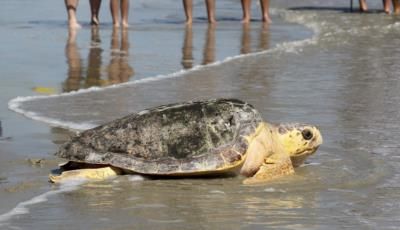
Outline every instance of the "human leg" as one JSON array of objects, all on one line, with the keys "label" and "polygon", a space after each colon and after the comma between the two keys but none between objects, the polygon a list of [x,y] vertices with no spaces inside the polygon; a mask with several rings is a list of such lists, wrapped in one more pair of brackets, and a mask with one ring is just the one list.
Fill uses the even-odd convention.
[{"label": "human leg", "polygon": [[391,13],[390,12],[390,0],[383,0],[383,4],[384,12],[387,14]]},{"label": "human leg", "polygon": [[68,23],[70,28],[79,28],[80,26],[77,20],[76,16],[76,12],[79,0],[65,0],[65,4],[68,16]]},{"label": "human leg", "polygon": [[215,17],[215,0],[205,0],[206,4],[208,18],[208,22],[210,23],[214,23],[216,22]]},{"label": "human leg", "polygon": [[241,0],[242,9],[243,13],[242,23],[246,23],[250,22],[250,17],[252,16],[250,16],[251,0]]},{"label": "human leg", "polygon": [[122,26],[126,28],[129,27],[128,19],[129,13],[129,0],[121,0],[120,8],[121,12]]},{"label": "human leg", "polygon": [[262,21],[265,22],[270,23],[271,21],[269,14],[269,0],[260,0],[260,2],[262,13]]},{"label": "human leg", "polygon": [[193,8],[193,5],[192,0],[183,0],[183,4],[186,18],[186,24],[191,24],[193,20],[192,12]]},{"label": "human leg", "polygon": [[98,25],[99,23],[99,18],[98,18],[100,6],[101,4],[101,0],[90,0],[91,16],[91,24],[94,25]]},{"label": "human leg", "polygon": [[366,0],[359,0],[360,10],[362,12],[366,12],[368,9],[367,5]]},{"label": "human leg", "polygon": [[113,24],[114,27],[119,27],[119,0],[110,0],[110,8]]},{"label": "human leg", "polygon": [[400,0],[392,0],[393,8],[394,15],[395,14],[400,14]]}]

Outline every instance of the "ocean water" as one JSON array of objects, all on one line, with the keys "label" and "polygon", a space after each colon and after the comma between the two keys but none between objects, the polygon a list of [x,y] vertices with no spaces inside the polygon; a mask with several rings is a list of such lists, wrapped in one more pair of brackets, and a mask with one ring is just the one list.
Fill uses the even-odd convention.
[{"label": "ocean water", "polygon": [[[272,2],[273,24],[267,27],[255,19],[248,28],[240,24],[240,7],[235,1],[218,1],[218,23],[216,27],[206,26],[203,5],[199,2],[195,9],[196,21],[192,28],[183,26],[183,15],[179,8],[168,3],[158,4],[151,1],[133,2],[132,26],[127,33],[113,31],[106,16],[99,30],[92,30],[83,18],[83,28],[76,34],[68,34],[62,17],[56,12],[48,12],[49,19],[0,17],[1,30],[7,31],[2,48],[12,62],[0,64],[4,78],[1,88],[3,136],[12,137],[0,143],[1,158],[0,181],[0,225],[2,229],[282,229],[398,229],[400,213],[400,175],[399,134],[400,102],[399,77],[400,18],[380,13],[378,3],[368,1],[374,13],[361,14],[349,11],[348,1],[322,1],[301,0]],[[261,111],[265,120],[272,122],[299,121],[318,125],[324,137],[324,144],[293,176],[259,186],[243,186],[240,178],[164,180],[145,180],[136,176],[122,176],[112,180],[99,183],[70,184],[57,186],[47,184],[46,175],[60,162],[50,154],[73,133],[152,106],[179,101],[206,99],[214,97],[233,97],[248,101]],[[32,165],[23,161],[25,157],[46,159],[45,163]],[[259,17],[258,6],[253,3],[254,18]],[[32,11],[45,4],[30,3]],[[23,2],[9,1],[8,7],[17,6]],[[88,9],[83,1],[80,8]],[[48,92],[56,93],[50,96],[42,94]]]}]

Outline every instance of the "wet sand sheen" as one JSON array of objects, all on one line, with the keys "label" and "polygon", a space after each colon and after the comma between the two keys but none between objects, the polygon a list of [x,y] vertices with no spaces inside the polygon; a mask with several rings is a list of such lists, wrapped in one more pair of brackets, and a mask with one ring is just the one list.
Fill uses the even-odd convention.
[{"label": "wet sand sheen", "polygon": [[[277,18],[275,26],[263,27],[260,23],[250,26],[241,26],[236,19],[221,22],[217,28],[207,26],[200,18],[192,28],[185,28],[179,19],[174,19],[173,23],[167,20],[155,21],[148,14],[133,28],[127,33],[113,30],[106,24],[98,30],[89,28],[83,22],[84,28],[76,33],[66,33],[64,11],[54,15],[50,10],[49,20],[27,16],[24,21],[13,21],[4,29],[5,43],[14,44],[2,47],[3,51],[9,55],[13,61],[3,68],[4,75],[12,77],[3,81],[2,102],[4,137],[12,136],[11,141],[1,142],[2,163],[8,163],[2,166],[0,172],[4,179],[1,192],[1,211],[8,222],[13,220],[13,216],[22,208],[29,213],[43,201],[47,204],[52,197],[57,195],[59,190],[47,192],[52,189],[47,182],[47,174],[57,163],[52,156],[57,144],[66,140],[71,133],[54,127],[49,131],[47,125],[27,120],[7,110],[7,101],[16,96],[70,91],[95,86],[102,86],[129,80],[134,81],[183,69],[189,69],[201,64],[205,64],[224,59],[229,56],[266,49],[280,42],[296,39],[305,35],[292,33],[293,29],[303,32],[303,27],[295,24],[289,24]],[[32,165],[26,158],[45,159],[44,164]],[[55,113],[65,114],[65,108]],[[10,4],[9,11],[18,6]],[[80,7],[85,8],[85,2]],[[27,38],[24,34],[31,34]],[[31,6],[32,10],[38,9]],[[24,225],[20,222],[17,226]]]}]

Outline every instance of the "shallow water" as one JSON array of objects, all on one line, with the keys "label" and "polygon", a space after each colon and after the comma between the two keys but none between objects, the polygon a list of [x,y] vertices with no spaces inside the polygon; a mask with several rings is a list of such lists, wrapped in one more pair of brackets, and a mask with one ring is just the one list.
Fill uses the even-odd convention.
[{"label": "shallow water", "polygon": [[[4,197],[14,201],[5,202],[2,198],[0,225],[5,228],[30,229],[84,229],[139,229],[148,228],[161,229],[251,229],[398,229],[400,212],[400,181],[399,128],[400,108],[399,70],[400,24],[398,18],[378,13],[372,14],[351,13],[331,3],[324,7],[305,8],[301,6],[315,6],[315,1],[299,1],[295,3],[282,2],[276,3],[273,18],[277,22],[268,29],[268,48],[259,53],[231,58],[243,52],[246,30],[237,25],[237,20],[223,20],[215,29],[217,48],[215,60],[230,59],[203,67],[194,67],[191,71],[180,72],[184,46],[187,32],[179,23],[171,23],[178,16],[165,16],[165,21],[148,21],[144,18],[129,34],[129,42],[135,35],[144,37],[130,44],[142,44],[150,34],[161,36],[179,36],[179,42],[157,54],[150,48],[130,48],[128,62],[135,68],[135,76],[126,84],[105,89],[92,89],[62,96],[22,99],[11,101],[10,107],[30,117],[56,125],[77,129],[90,127],[151,106],[172,102],[215,97],[234,97],[248,101],[260,110],[266,120],[273,122],[296,121],[312,123],[320,126],[325,143],[294,175],[278,181],[259,186],[241,186],[241,178],[190,179],[178,180],[144,180],[131,176],[123,176],[107,182],[61,186],[50,186],[43,182],[49,169],[53,166],[50,155],[46,156],[50,163],[33,170],[24,164],[15,164],[20,170],[33,171],[35,176],[27,195],[2,193]],[[71,132],[58,128],[52,128],[46,132],[44,126],[18,118],[34,127],[25,138],[16,132],[15,141],[27,139],[26,145],[38,148],[35,152],[50,152],[56,148],[55,143],[64,142]],[[265,29],[257,22],[252,22],[250,43],[253,51],[266,42],[263,36]],[[196,64],[200,64],[208,38],[193,43],[193,56]],[[0,156],[6,160],[12,152],[28,151],[21,147],[5,148],[12,143],[0,144],[1,150],[10,151]],[[0,175],[0,185],[12,183],[13,177],[4,169]],[[196,33],[210,34],[201,18],[193,28]],[[108,27],[100,30],[101,36],[110,37],[113,30]],[[77,40],[90,35],[90,29],[84,28],[78,35]],[[153,62],[145,66],[146,55],[150,55]],[[70,69],[69,63],[63,62],[64,71]],[[64,48],[60,46],[57,51],[62,58]],[[111,52],[109,48],[101,42],[102,49]],[[105,64],[113,58],[105,54]],[[17,203],[27,214],[19,213]],[[77,49],[89,53],[92,48]],[[9,129],[4,129],[3,135],[10,135]],[[167,28],[160,35],[158,28]],[[108,73],[101,67],[100,75]],[[9,123],[3,122],[3,127],[9,127]],[[17,119],[7,117],[9,122]],[[238,47],[233,50],[225,47]],[[290,24],[297,23],[306,27]],[[89,56],[83,62],[89,62]]]}]

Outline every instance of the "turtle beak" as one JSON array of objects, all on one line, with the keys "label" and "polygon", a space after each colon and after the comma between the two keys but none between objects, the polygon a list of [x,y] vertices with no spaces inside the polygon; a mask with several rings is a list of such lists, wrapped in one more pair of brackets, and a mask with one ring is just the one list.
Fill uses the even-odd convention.
[{"label": "turtle beak", "polygon": [[323,143],[323,138],[321,133],[317,127],[313,127],[313,129],[314,137],[312,141],[312,145],[316,147],[315,151],[317,150],[319,146]]}]

